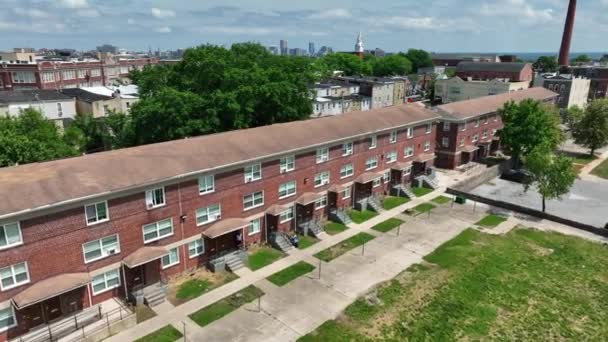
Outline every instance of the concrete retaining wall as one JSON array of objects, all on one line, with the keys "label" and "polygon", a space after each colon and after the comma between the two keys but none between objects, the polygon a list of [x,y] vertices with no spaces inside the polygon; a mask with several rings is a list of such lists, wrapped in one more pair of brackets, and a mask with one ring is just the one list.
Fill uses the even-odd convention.
[{"label": "concrete retaining wall", "polygon": [[472,175],[464,180],[459,182],[455,184],[452,188],[462,191],[470,191],[475,188],[497,177],[504,172],[510,169],[512,164],[510,159],[502,162],[493,166],[482,169],[479,173]]}]

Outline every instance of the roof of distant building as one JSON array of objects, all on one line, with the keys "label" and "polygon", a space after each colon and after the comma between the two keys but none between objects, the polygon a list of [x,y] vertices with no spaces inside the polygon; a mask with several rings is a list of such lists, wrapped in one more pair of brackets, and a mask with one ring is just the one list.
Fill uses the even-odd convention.
[{"label": "roof of distant building", "polygon": [[431,53],[431,58],[439,60],[465,60],[470,59],[470,60],[482,58],[480,59],[498,59],[498,54],[478,53]]},{"label": "roof of distant building", "polygon": [[508,62],[504,63],[496,62],[459,62],[456,68],[456,72],[471,72],[482,71],[505,72],[520,72],[530,63]]},{"label": "roof of distant building", "polygon": [[112,96],[101,95],[84,89],[85,88],[70,88],[66,89],[62,89],[61,92],[68,96],[77,98],[78,100],[90,103],[98,101],[104,101],[113,99]]},{"label": "roof of distant building", "polygon": [[10,104],[11,103],[24,103],[44,101],[72,100],[72,98],[59,92],[56,90],[46,90],[35,89],[31,90],[20,90],[4,91],[0,91],[0,103]]}]

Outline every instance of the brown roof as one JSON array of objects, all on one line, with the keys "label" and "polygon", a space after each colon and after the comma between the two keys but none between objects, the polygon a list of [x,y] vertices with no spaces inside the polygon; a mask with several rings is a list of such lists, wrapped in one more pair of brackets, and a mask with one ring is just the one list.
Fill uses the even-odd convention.
[{"label": "brown roof", "polygon": [[297,203],[301,205],[308,205],[322,198],[324,196],[321,194],[314,193],[310,192],[308,192],[301,195],[297,200],[296,198],[296,203]]},{"label": "brown roof", "polygon": [[447,119],[458,120],[463,120],[497,112],[504,104],[510,101],[519,102],[525,99],[544,100],[556,97],[558,94],[541,87],[535,87],[513,92],[481,97],[474,99],[450,103],[434,107],[433,111],[437,112]]},{"label": "brown roof", "polygon": [[20,309],[40,302],[47,299],[67,292],[80,287],[85,286],[91,281],[88,273],[71,273],[69,274],[62,274],[37,282],[12,298],[16,307]]},{"label": "brown roof", "polygon": [[0,203],[0,217],[62,203],[85,199],[125,189],[146,187],[167,180],[240,164],[265,157],[278,156],[314,146],[318,146],[371,133],[439,119],[440,115],[419,107],[405,104],[363,112],[352,112],[343,115],[271,125],[202,136],[193,138],[122,149],[67,159],[0,169],[0,182],[3,194],[7,194]]},{"label": "brown roof", "polygon": [[470,153],[475,151],[479,150],[479,147],[474,145],[467,145],[463,147],[462,152]]},{"label": "brown roof", "polygon": [[356,183],[365,184],[370,182],[378,178],[382,177],[382,174],[380,173],[369,172],[361,174],[359,177],[358,176],[355,180]]},{"label": "brown roof", "polygon": [[160,258],[167,254],[168,252],[165,248],[161,247],[151,246],[145,246],[140,248],[123,259],[123,263],[129,268],[133,268],[138,266]]},{"label": "brown roof", "polygon": [[280,215],[284,212],[289,209],[289,207],[276,204],[274,205],[273,205],[266,210],[266,213],[274,216],[278,216]]},{"label": "brown roof", "polygon": [[421,162],[426,162],[432,160],[436,158],[435,154],[424,153],[416,156],[413,161],[416,162],[423,163]]},{"label": "brown roof", "polygon": [[207,237],[212,239],[235,231],[243,228],[251,224],[250,222],[244,219],[238,218],[230,218],[228,219],[223,219],[213,225],[207,229],[203,231],[203,235],[207,236]]},{"label": "brown roof", "polygon": [[398,162],[391,165],[391,169],[400,171],[405,169],[412,165],[412,162],[410,161],[408,162]]},{"label": "brown roof", "polygon": [[328,190],[330,192],[331,192],[337,193],[342,191],[346,188],[344,186],[337,184],[333,184],[335,185],[330,186]]}]

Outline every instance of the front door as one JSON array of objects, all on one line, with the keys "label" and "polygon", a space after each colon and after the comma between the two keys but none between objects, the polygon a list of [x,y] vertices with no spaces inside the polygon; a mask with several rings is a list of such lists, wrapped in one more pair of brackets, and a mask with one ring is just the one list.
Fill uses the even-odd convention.
[{"label": "front door", "polygon": [[157,283],[160,281],[160,261],[158,260],[154,260],[143,265],[145,274],[144,277],[144,285],[149,285]]},{"label": "front door", "polygon": [[55,296],[57,297],[50,298],[43,302],[43,307],[44,315],[46,319],[47,322],[50,322],[62,316],[61,305],[61,301],[59,296]]},{"label": "front door", "polygon": [[25,308],[21,310],[22,315],[26,322],[26,326],[28,330],[38,326],[45,323],[43,314],[42,313],[42,307],[43,303],[39,303]]},{"label": "front door", "polygon": [[83,294],[83,287],[75,290],[71,291],[60,296],[61,304],[61,309],[62,313],[66,315],[82,310],[83,306],[82,302]]}]

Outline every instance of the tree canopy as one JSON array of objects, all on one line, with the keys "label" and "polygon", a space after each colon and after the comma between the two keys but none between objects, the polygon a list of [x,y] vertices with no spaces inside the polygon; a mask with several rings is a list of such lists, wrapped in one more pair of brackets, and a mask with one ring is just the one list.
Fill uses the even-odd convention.
[{"label": "tree canopy", "polygon": [[319,58],[327,67],[331,71],[343,71],[345,75],[372,75],[372,64],[377,58],[368,58],[361,60],[357,55],[346,53],[332,53]]},{"label": "tree canopy", "polygon": [[557,57],[555,56],[540,56],[537,60],[533,65],[534,69],[541,72],[554,72],[558,71],[559,66],[558,64]]},{"label": "tree canopy", "polygon": [[579,55],[575,58],[571,60],[571,63],[574,64],[582,64],[587,63],[592,61],[592,60],[589,56],[585,54],[580,54],[582,55]]},{"label": "tree canopy", "polygon": [[395,54],[380,58],[373,59],[371,68],[374,76],[382,77],[387,76],[407,75],[411,72],[412,68],[412,64],[409,59],[404,56],[400,54]]},{"label": "tree canopy", "polygon": [[596,150],[608,145],[608,99],[599,99],[590,103],[581,115],[580,114],[574,119],[572,133],[574,139],[576,143],[581,145],[590,149],[590,154],[593,156]]},{"label": "tree canopy", "polygon": [[417,72],[419,68],[432,66],[433,64],[431,56],[427,51],[419,49],[409,49],[407,53],[403,54],[412,64],[412,71]]}]

